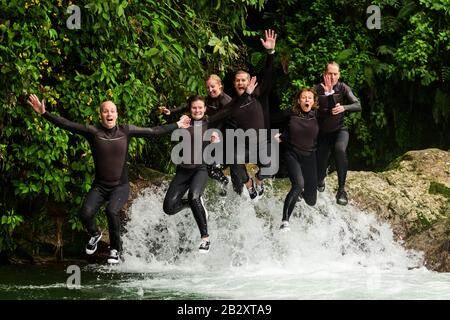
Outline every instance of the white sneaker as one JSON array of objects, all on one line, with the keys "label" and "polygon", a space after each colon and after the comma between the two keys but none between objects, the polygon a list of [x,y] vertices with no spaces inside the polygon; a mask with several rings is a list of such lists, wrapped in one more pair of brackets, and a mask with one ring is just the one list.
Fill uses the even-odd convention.
[{"label": "white sneaker", "polygon": [[202,239],[202,240],[199,247],[199,252],[202,253],[208,253],[210,248],[210,242],[211,241],[207,240]]},{"label": "white sneaker", "polygon": [[110,249],[110,254],[107,260],[108,263],[113,264],[118,264],[120,259],[119,258],[119,254],[118,250],[114,249],[112,249],[111,251]]},{"label": "white sneaker", "polygon": [[287,220],[283,220],[285,221],[282,221],[282,223],[280,227],[280,230],[285,232],[286,231],[290,231],[289,222]]},{"label": "white sneaker", "polygon": [[90,255],[94,253],[97,249],[97,244],[100,240],[102,236],[102,235],[101,231],[98,235],[94,236],[91,237],[88,243],[85,248],[86,254]]}]

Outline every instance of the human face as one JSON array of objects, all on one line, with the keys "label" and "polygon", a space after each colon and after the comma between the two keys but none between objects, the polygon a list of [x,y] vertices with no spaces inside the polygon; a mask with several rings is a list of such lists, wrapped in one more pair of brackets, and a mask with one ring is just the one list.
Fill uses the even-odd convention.
[{"label": "human face", "polygon": [[206,87],[208,92],[208,95],[212,98],[216,98],[222,93],[222,89],[221,86],[218,81],[213,79],[209,79],[206,83]]},{"label": "human face", "polygon": [[309,112],[314,104],[314,96],[313,92],[309,91],[303,91],[300,96],[298,100],[298,103],[303,111],[305,112]]},{"label": "human face", "polygon": [[330,77],[331,83],[333,87],[336,85],[339,79],[340,75],[339,67],[335,65],[331,64],[330,63],[327,67],[327,70],[326,75],[329,75]]},{"label": "human face", "polygon": [[250,78],[249,80],[249,75],[246,73],[239,73],[235,75],[234,85],[236,92],[239,96],[243,94],[247,88]]},{"label": "human face", "polygon": [[117,109],[116,105],[111,101],[106,101],[101,104],[100,118],[102,126],[106,128],[110,129],[116,126],[117,118],[118,118]]},{"label": "human face", "polygon": [[194,120],[200,120],[203,118],[206,111],[206,107],[204,102],[201,100],[197,100],[191,103],[191,115]]}]

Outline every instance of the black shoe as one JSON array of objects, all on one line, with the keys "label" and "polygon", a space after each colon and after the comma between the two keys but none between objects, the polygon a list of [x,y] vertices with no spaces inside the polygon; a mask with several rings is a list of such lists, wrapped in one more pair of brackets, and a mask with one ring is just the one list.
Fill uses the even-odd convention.
[{"label": "black shoe", "polygon": [[324,192],[325,190],[325,182],[323,181],[319,181],[318,183],[317,190],[320,192]]},{"label": "black shoe", "polygon": [[250,199],[255,199],[258,195],[257,190],[256,192],[255,184],[253,180],[254,179],[251,179],[252,185],[251,187],[247,189],[250,197]]},{"label": "black shoe", "polygon": [[223,197],[225,197],[227,194],[227,184],[221,183],[219,189],[219,195]]},{"label": "black shoe", "polygon": [[199,252],[202,253],[208,253],[210,248],[210,241],[206,240],[202,240],[199,247]]},{"label": "black shoe", "polygon": [[110,254],[107,260],[108,263],[111,264],[118,264],[120,260],[120,255],[118,251],[119,250],[113,249],[111,251],[110,249]]},{"label": "black shoe", "polygon": [[346,206],[348,202],[347,194],[345,190],[338,190],[337,195],[336,193],[336,198],[337,204]]},{"label": "black shoe", "polygon": [[286,231],[290,231],[289,222],[287,220],[283,220],[281,226],[280,225],[280,230],[286,232]]},{"label": "black shoe", "polygon": [[93,236],[91,237],[87,245],[86,246],[86,254],[90,255],[94,253],[97,249],[97,244],[100,240],[102,236],[102,233],[97,234],[99,235]]}]

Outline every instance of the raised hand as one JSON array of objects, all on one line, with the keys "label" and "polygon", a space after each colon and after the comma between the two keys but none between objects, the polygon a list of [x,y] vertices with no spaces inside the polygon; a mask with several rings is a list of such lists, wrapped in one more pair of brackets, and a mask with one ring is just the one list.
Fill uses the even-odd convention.
[{"label": "raised hand", "polygon": [[181,128],[188,128],[190,126],[191,118],[186,115],[182,115],[184,116],[181,116],[179,121],[177,123],[178,127]]},{"label": "raised hand", "polygon": [[323,77],[324,83],[321,84],[325,91],[326,92],[330,92],[334,89],[332,87],[331,76],[329,74],[325,74]]},{"label": "raised hand", "polygon": [[31,94],[28,99],[27,103],[30,104],[37,113],[42,114],[45,112],[45,99],[42,100],[42,103],[39,99],[35,94]]},{"label": "raised hand", "polygon": [[171,113],[171,111],[167,108],[164,106],[160,107],[159,108],[159,112],[162,114],[166,115],[170,115]]},{"label": "raised hand", "polygon": [[246,93],[250,94],[248,95],[252,94],[256,87],[257,87],[258,83],[255,81],[257,80],[256,76],[252,76],[248,84],[246,89]]},{"label": "raised hand", "polygon": [[283,142],[282,141],[280,137],[281,135],[281,133],[278,133],[274,135],[274,139],[279,143]]},{"label": "raised hand", "polygon": [[220,137],[218,133],[219,132],[214,131],[213,133],[212,131],[210,142],[213,143],[220,143]]},{"label": "raised hand", "polygon": [[265,40],[261,39],[260,39],[265,49],[270,50],[275,49],[277,35],[274,30],[268,29],[269,30],[265,30]]}]

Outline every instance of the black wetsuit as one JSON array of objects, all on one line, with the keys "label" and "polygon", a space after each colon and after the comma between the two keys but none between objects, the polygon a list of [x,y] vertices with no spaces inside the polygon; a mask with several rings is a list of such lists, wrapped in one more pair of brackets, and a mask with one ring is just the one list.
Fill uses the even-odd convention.
[{"label": "black wetsuit", "polygon": [[[186,163],[180,163],[177,167],[175,176],[170,184],[163,203],[163,209],[165,213],[171,215],[175,214],[181,210],[190,207],[192,211],[202,237],[208,236],[206,211],[202,203],[201,197],[207,185],[208,174],[206,166],[203,161],[203,149],[209,142],[202,142],[202,148],[194,148],[195,141],[194,138],[194,127],[201,127],[201,132],[202,138],[204,133],[208,128],[208,124],[205,120],[191,121],[191,125],[188,129],[191,139],[190,143],[191,151],[198,151],[198,154],[191,153],[191,159]],[[184,195],[188,191],[188,195],[187,202],[182,199]]]},{"label": "black wetsuit", "polygon": [[[326,96],[324,89],[320,84],[315,87],[319,97],[318,121],[320,130],[318,140],[317,151],[318,181],[322,183],[326,176],[329,156],[333,147],[338,180],[338,184],[339,190],[344,190],[348,165],[348,161],[346,151],[349,139],[348,129],[344,127],[344,117],[346,112],[352,112],[357,112],[361,111],[361,107],[360,103],[351,90],[349,86],[339,81],[333,88],[334,94]],[[344,107],[345,112],[335,115],[331,115],[331,109],[338,103]]]},{"label": "black wetsuit", "polygon": [[[218,97],[214,98],[209,96],[209,95],[205,97],[206,103],[206,116],[213,116],[218,112],[226,105],[232,101],[232,98],[228,95],[226,93],[222,92]],[[212,164],[207,166],[208,176],[218,181],[223,184],[228,184],[228,178],[222,173],[224,168],[223,164]],[[184,104],[176,108],[170,110],[172,115],[174,113],[184,112],[188,112],[189,108],[188,104]],[[216,123],[216,128],[224,133],[224,128],[225,130],[228,126],[225,121],[221,123]],[[225,141],[223,141],[223,146],[225,146]],[[225,137],[223,134],[223,140]]]},{"label": "black wetsuit", "polygon": [[144,128],[131,125],[117,125],[110,129],[100,126],[84,125],[72,122],[64,118],[45,112],[42,116],[49,121],[61,128],[83,136],[87,139],[90,145],[95,167],[95,178],[91,187],[86,197],[80,214],[82,223],[87,230],[90,236],[98,235],[100,231],[97,226],[95,216],[102,203],[107,202],[106,213],[108,222],[110,242],[110,249],[115,249],[121,252],[120,227],[120,220],[119,213],[128,199],[129,191],[127,161],[128,157],[128,148],[131,137],[152,137],[172,132],[178,127],[176,123],[152,128]]},{"label": "black wetsuit", "polygon": [[284,154],[287,170],[291,183],[291,189],[287,195],[284,203],[282,220],[289,221],[291,214],[300,195],[304,198],[305,202],[310,206],[315,205],[317,198],[317,182],[316,149],[317,137],[319,128],[316,116],[316,111],[312,110],[306,113],[300,110],[291,113],[288,131],[283,133],[280,138],[286,146]]},{"label": "black wetsuit", "polygon": [[[210,121],[227,118],[231,127],[244,130],[255,129],[258,135],[257,148],[257,164],[260,168],[266,166],[270,166],[269,163],[262,163],[260,160],[260,152],[269,154],[270,148],[269,144],[270,140],[268,134],[266,139],[260,139],[258,132],[262,130],[266,131],[270,127],[268,97],[272,86],[272,78],[274,54],[267,54],[266,63],[263,76],[257,87],[251,95],[244,93],[235,99],[212,117]],[[234,190],[241,195],[243,184],[249,180],[245,164],[236,164],[238,155],[236,149],[234,163],[230,165],[230,170],[232,178]],[[246,163],[248,163],[249,153],[249,146],[246,142],[245,151],[245,155],[241,155],[246,159]],[[260,169],[257,173],[257,177],[261,180],[270,176],[261,174]]]}]

